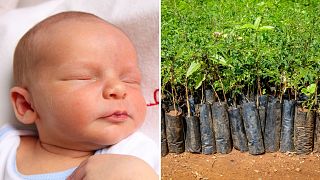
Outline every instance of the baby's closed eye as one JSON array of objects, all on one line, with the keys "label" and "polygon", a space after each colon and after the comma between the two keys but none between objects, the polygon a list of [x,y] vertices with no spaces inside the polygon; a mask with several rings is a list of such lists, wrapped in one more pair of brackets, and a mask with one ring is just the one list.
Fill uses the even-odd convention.
[{"label": "baby's closed eye", "polygon": [[140,85],[141,83],[141,79],[140,78],[130,77],[124,77],[126,78],[122,78],[122,81],[129,84],[135,84]]},{"label": "baby's closed eye", "polygon": [[141,74],[140,72],[135,70],[136,71],[131,70],[133,71],[127,72],[125,73],[120,76],[121,81],[129,84],[133,84],[140,85],[141,83]]},{"label": "baby's closed eye", "polygon": [[97,79],[95,77],[91,76],[68,76],[70,77],[66,77],[61,80],[66,81],[75,81],[80,80],[81,81],[92,80]]}]

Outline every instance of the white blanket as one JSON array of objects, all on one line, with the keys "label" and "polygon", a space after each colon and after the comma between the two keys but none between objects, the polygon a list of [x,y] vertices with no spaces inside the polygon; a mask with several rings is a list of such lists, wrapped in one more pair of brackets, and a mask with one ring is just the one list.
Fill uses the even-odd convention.
[{"label": "white blanket", "polygon": [[[9,180],[32,179],[65,179],[73,172],[75,168],[68,169],[64,171],[57,172],[45,174],[39,174],[31,176],[26,177],[19,173],[16,164],[16,154],[18,146],[20,142],[20,136],[29,135],[33,135],[36,133],[32,131],[23,130],[19,130],[9,125],[6,125],[0,128],[0,180]],[[110,147],[99,150],[94,154],[118,154],[131,155],[139,158],[143,160],[153,168],[159,176],[160,168],[159,158],[160,154],[158,150],[152,140],[147,137],[142,133],[136,132],[125,139],[114,145]]]},{"label": "white blanket", "polygon": [[12,82],[12,62],[14,49],[18,41],[27,30],[48,16],[60,12],[70,10],[83,11],[92,13],[120,27],[132,40],[136,47],[138,52],[139,63],[143,76],[143,81],[142,85],[145,98],[148,105],[146,121],[140,130],[151,138],[159,145],[159,107],[158,103],[159,87],[159,8],[159,4],[158,0],[70,0],[56,0],[46,1],[37,5],[28,7],[8,10],[20,4],[18,0],[10,1],[0,0],[0,125],[8,122],[17,123],[13,113],[9,99],[9,92]]}]

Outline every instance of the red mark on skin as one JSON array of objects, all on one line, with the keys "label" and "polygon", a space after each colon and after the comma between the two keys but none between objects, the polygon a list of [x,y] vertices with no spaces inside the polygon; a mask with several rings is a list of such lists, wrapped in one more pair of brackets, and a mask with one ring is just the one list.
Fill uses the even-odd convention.
[{"label": "red mark on skin", "polygon": [[159,90],[160,89],[155,89],[154,93],[153,97],[154,95],[154,103],[150,103],[146,105],[148,106],[154,106],[159,104],[158,98],[157,94],[158,96]]}]

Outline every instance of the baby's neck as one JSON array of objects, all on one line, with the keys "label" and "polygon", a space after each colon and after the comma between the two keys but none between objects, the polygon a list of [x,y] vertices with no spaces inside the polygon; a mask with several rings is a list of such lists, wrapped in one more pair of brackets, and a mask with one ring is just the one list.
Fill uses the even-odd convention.
[{"label": "baby's neck", "polygon": [[19,147],[17,151],[16,161],[17,167],[19,172],[25,175],[37,174],[50,173],[55,172],[62,171],[79,166],[81,162],[85,160],[95,152],[82,151],[64,148],[49,144],[43,143],[36,137],[28,136],[24,136],[26,137],[21,137],[21,141]]},{"label": "baby's neck", "polygon": [[67,148],[54,145],[39,141],[41,140],[39,139],[38,138],[37,145],[36,144],[38,151],[43,151],[43,153],[46,153],[58,156],[61,156],[73,158],[83,158],[88,157],[94,154],[93,153],[92,151],[84,151],[72,149],[69,149]]}]

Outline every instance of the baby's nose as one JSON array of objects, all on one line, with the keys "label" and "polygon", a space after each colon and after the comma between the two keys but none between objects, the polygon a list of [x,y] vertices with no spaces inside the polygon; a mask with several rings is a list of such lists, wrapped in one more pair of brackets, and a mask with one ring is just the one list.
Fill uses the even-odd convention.
[{"label": "baby's nose", "polygon": [[123,99],[125,98],[127,94],[125,85],[124,85],[120,82],[116,83],[115,83],[112,85],[106,86],[103,91],[103,97],[106,99]]}]

